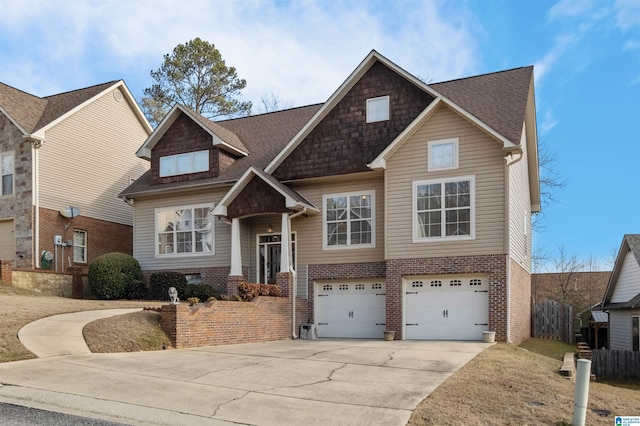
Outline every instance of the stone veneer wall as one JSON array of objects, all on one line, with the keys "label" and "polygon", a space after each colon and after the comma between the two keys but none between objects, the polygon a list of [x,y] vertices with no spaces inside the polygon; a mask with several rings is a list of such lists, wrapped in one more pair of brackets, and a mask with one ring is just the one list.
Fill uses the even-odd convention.
[{"label": "stone veneer wall", "polygon": [[24,140],[22,133],[4,114],[0,114],[0,153],[12,152],[14,159],[14,189],[13,194],[0,196],[0,219],[13,219],[14,223],[15,253],[15,268],[32,268],[33,252],[33,238],[32,177],[32,144]]},{"label": "stone veneer wall", "polygon": [[[11,286],[32,290],[47,296],[57,296],[70,298],[74,296],[73,291],[73,283],[74,275],[70,273],[62,273],[42,270],[36,271],[14,270],[11,274]],[[76,296],[81,296],[86,299],[93,298],[88,286],[88,278],[86,274],[81,276],[82,284],[82,294]]]}]

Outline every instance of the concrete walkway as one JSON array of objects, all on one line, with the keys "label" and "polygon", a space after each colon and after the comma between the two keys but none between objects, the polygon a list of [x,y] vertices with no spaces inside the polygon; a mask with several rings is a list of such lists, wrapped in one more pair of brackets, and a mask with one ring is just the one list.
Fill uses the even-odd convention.
[{"label": "concrete walkway", "polygon": [[140,311],[141,309],[136,309],[118,309],[87,311],[57,315],[40,319],[25,326],[19,330],[18,337],[22,344],[39,358],[66,355],[92,354],[85,342],[82,331],[87,323],[100,319]]},{"label": "concrete walkway", "polygon": [[[388,341],[381,340],[290,340],[262,343],[208,347],[194,349],[112,354],[87,354],[53,356],[51,348],[44,350],[45,358],[0,364],[0,401],[15,404],[130,424],[161,425],[317,425],[338,424],[361,425],[405,425],[418,403],[453,373],[490,345],[478,342]],[[64,343],[78,337],[70,329],[81,330],[79,323],[93,317],[87,312],[75,317],[55,318],[31,327],[30,333],[43,349],[47,333],[69,352],[80,345]]]}]

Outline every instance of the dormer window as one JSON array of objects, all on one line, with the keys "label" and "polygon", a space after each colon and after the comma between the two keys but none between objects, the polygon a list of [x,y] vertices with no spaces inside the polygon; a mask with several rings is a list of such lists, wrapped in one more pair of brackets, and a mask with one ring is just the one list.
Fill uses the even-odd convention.
[{"label": "dormer window", "polygon": [[366,122],[369,123],[389,120],[389,96],[382,96],[384,97],[371,98],[366,100]]},{"label": "dormer window", "polygon": [[209,170],[209,151],[207,150],[166,156],[160,158],[160,177],[172,176],[200,172],[204,172]]}]

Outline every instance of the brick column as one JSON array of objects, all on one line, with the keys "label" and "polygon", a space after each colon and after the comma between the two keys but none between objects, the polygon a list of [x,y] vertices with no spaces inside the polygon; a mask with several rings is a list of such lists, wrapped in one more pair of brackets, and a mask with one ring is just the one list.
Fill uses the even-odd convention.
[{"label": "brick column", "polygon": [[12,283],[12,264],[13,262],[9,260],[0,260],[0,280],[6,285],[11,285]]},{"label": "brick column", "polygon": [[291,297],[292,294],[293,276],[290,272],[278,272],[276,275],[276,283],[282,290],[282,297]]},{"label": "brick column", "polygon": [[188,335],[188,330],[185,329],[185,325],[186,321],[185,317],[189,315],[190,309],[187,304],[180,304],[176,305],[171,304],[167,305],[163,305],[161,312],[161,329],[166,333],[170,340],[172,345],[177,349],[178,348],[185,347],[185,335]]},{"label": "brick column", "polygon": [[226,290],[227,295],[232,296],[230,295],[238,294],[238,285],[246,281],[243,275],[230,275],[227,277]]}]

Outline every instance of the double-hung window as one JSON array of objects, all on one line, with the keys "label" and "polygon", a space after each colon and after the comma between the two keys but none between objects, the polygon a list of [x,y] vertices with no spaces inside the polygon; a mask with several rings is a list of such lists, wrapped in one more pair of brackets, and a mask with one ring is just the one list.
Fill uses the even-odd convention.
[{"label": "double-hung window", "polygon": [[356,193],[333,194],[323,196],[324,248],[342,248],[375,247],[374,200],[374,191],[364,191]]},{"label": "double-hung window", "polygon": [[1,179],[1,190],[0,195],[9,195],[13,194],[14,190],[14,157],[13,153],[5,153],[0,155]]},{"label": "double-hung window", "polygon": [[413,184],[413,242],[433,241],[447,239],[475,239],[474,215],[475,211],[475,180],[473,176],[435,180],[417,181]]},{"label": "double-hung window", "polygon": [[81,263],[87,263],[87,232],[83,230],[74,230],[73,239],[73,252],[74,262]]},{"label": "double-hung window", "polygon": [[162,177],[201,172],[209,170],[209,150],[202,150],[204,151],[191,152],[160,157],[160,176]]},{"label": "double-hung window", "polygon": [[214,239],[213,230],[214,222],[212,213],[213,204],[186,206],[156,209],[156,256],[178,256],[204,254],[214,254]]}]

